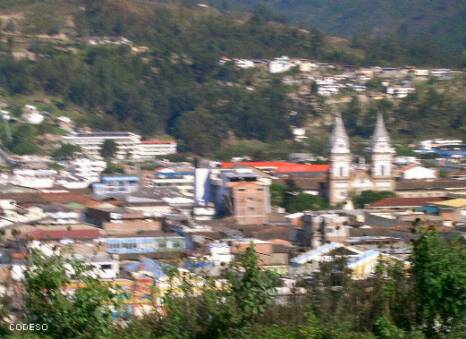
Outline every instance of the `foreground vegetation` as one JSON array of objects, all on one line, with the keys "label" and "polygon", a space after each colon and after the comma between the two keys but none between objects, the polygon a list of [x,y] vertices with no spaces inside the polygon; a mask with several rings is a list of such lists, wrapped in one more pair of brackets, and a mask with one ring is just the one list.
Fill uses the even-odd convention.
[{"label": "foreground vegetation", "polygon": [[[112,322],[107,307],[111,304],[115,311],[122,306],[111,298],[119,291],[111,291],[108,286],[84,274],[81,266],[72,263],[77,273],[77,278],[85,287],[72,296],[64,296],[62,288],[71,281],[66,276],[63,259],[58,257],[46,258],[36,257],[34,262],[37,266],[26,275],[24,321],[47,323],[50,330],[39,335],[28,335],[27,338],[263,338],[381,338],[385,339],[414,338],[464,338],[466,322],[466,245],[463,239],[445,240],[435,232],[423,230],[415,242],[409,268],[401,264],[385,262],[380,263],[374,275],[364,280],[351,280],[344,257],[336,257],[334,261],[321,264],[320,271],[306,286],[309,294],[289,296],[284,303],[274,303],[273,287],[277,284],[276,274],[259,269],[255,251],[250,249],[233,265],[227,268],[224,273],[225,288],[215,288],[213,282],[208,280],[200,294],[186,279],[181,289],[173,289],[164,299],[165,310],[163,314],[153,313],[141,319],[130,319],[123,324]],[[3,334],[12,338],[22,337],[17,333],[9,333],[4,319]]]}]

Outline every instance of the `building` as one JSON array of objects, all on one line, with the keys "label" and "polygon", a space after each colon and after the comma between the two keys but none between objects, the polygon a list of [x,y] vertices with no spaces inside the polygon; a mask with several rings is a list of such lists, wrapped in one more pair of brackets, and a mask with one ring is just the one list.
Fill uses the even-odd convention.
[{"label": "building", "polygon": [[153,187],[167,188],[176,188],[181,192],[187,195],[192,195],[194,190],[194,169],[191,167],[185,166],[187,167],[182,167],[164,168],[156,170],[153,177],[152,182]]},{"label": "building", "polygon": [[269,72],[274,74],[277,73],[282,73],[290,70],[294,65],[287,56],[281,56],[283,57],[276,58],[273,60],[269,62]]},{"label": "building", "polygon": [[136,176],[122,175],[109,176],[102,176],[100,182],[92,184],[92,189],[94,194],[98,196],[104,196],[123,195],[133,193],[139,190],[139,177]]},{"label": "building", "polygon": [[437,170],[424,167],[420,165],[413,164],[405,167],[401,169],[401,178],[405,180],[414,180],[429,179],[433,179],[437,178]]},{"label": "building", "polygon": [[148,235],[147,236],[139,235],[120,237],[108,237],[101,239],[106,246],[108,253],[121,255],[126,254],[145,254],[168,253],[172,252],[179,253],[184,252],[186,246],[184,237],[179,236],[175,234],[159,232],[158,234]]},{"label": "building", "polygon": [[365,190],[384,191],[393,191],[395,182],[392,171],[392,160],[394,151],[391,145],[389,136],[384,123],[382,115],[378,114],[376,126],[372,141],[372,162],[369,170],[364,166],[353,167],[349,139],[345,129],[341,115],[337,114],[335,118],[334,128],[331,136],[330,151],[330,159],[329,190],[328,194],[331,205],[344,202],[349,198],[351,192],[360,192]]},{"label": "building", "polygon": [[35,106],[31,105],[25,105],[23,109],[23,117],[25,121],[31,124],[38,125],[42,123],[44,121],[45,117]]},{"label": "building", "polygon": [[318,212],[307,212],[302,217],[304,234],[302,242],[302,245],[307,247],[316,248],[330,242],[346,243],[349,236],[349,225],[348,227],[349,217],[337,214],[338,213]]},{"label": "building", "polygon": [[83,152],[88,156],[94,159],[101,159],[100,150],[104,142],[108,140],[114,141],[117,145],[116,159],[121,160],[134,160],[138,159],[139,150],[139,146],[141,143],[141,138],[139,135],[129,132],[94,132],[90,133],[72,133],[64,137],[63,139],[65,143],[69,143],[80,147]]},{"label": "building", "polygon": [[10,179],[10,182],[15,185],[26,187],[35,188],[35,189],[42,188],[50,188],[54,186],[55,182],[55,178],[58,172],[54,170],[44,169],[39,169],[35,170],[31,169],[15,169]]},{"label": "building", "polygon": [[175,154],[177,151],[177,144],[175,141],[167,140],[144,140],[137,146],[138,150],[138,159],[142,161],[148,161],[153,160],[158,157],[171,154]]},{"label": "building", "polygon": [[67,170],[73,175],[84,179],[89,182],[94,182],[99,180],[100,175],[106,168],[106,162],[102,160],[93,160],[86,158],[78,158],[69,162]]},{"label": "building", "polygon": [[242,169],[230,170],[221,172],[217,179],[212,182],[214,186],[214,199],[216,212],[218,216],[225,216],[232,215],[239,224],[262,224],[268,222],[268,214],[271,212],[269,190],[270,180],[260,177],[253,169],[243,168]]}]

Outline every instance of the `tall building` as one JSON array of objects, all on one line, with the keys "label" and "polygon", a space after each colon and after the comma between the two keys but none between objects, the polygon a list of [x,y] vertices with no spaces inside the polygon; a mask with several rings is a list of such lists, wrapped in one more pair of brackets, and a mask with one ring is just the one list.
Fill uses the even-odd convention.
[{"label": "tall building", "polygon": [[337,204],[348,200],[352,192],[357,193],[367,190],[382,191],[394,191],[394,180],[392,168],[393,149],[391,146],[390,138],[384,124],[383,116],[379,113],[377,117],[377,121],[372,141],[372,150],[371,165],[369,170],[365,165],[354,166],[352,160],[349,138],[346,132],[342,118],[340,114],[336,115],[330,142],[330,156],[329,189],[328,195],[331,204]]}]

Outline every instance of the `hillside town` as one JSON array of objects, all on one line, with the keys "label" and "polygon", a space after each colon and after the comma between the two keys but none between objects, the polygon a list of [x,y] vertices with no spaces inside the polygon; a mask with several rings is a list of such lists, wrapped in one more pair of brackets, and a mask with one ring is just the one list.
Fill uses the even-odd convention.
[{"label": "hillside town", "polygon": [[[169,160],[178,150],[174,140],[145,140],[133,132],[77,132],[71,127],[60,143],[76,146],[76,154],[54,166],[55,161],[47,157],[2,155],[5,166],[0,178],[1,292],[9,300],[8,309],[14,315],[22,301],[14,297],[23,287],[25,271],[29,269],[31,251],[73,257],[91,266],[93,276],[128,291],[125,301],[126,312],[139,318],[160,306],[168,287],[167,266],[189,275],[192,281],[201,286],[206,279],[218,277],[222,268],[253,245],[258,254],[260,267],[279,273],[280,285],[276,287],[278,297],[306,293],[305,282],[318,272],[321,263],[344,251],[348,257],[347,268],[355,281],[372,275],[380,259],[406,264],[412,250],[413,230],[418,224],[427,223],[446,236],[466,236],[466,149],[462,140],[450,139],[424,140],[413,146],[413,156],[396,155],[382,114],[378,115],[373,131],[368,163],[363,158],[352,156],[351,145],[341,114],[334,114],[327,157],[316,163],[312,154],[290,154],[290,158],[273,161],[252,161],[242,158],[220,161],[198,158],[194,163]],[[287,210],[276,198],[276,187],[284,187],[285,199],[304,196],[328,202],[324,208],[311,205]],[[42,121],[37,116],[41,114],[28,105],[26,115],[31,123]],[[356,199],[369,193],[386,194],[367,202]],[[107,172],[108,166],[121,166],[117,173]],[[61,118],[62,122],[72,126],[72,120]],[[110,143],[114,149],[105,154]]]}]

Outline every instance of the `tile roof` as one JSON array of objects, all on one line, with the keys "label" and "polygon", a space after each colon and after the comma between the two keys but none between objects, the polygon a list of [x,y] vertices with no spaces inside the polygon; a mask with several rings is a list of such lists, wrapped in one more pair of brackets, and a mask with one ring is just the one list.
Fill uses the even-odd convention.
[{"label": "tile roof", "polygon": [[390,207],[414,207],[421,206],[428,203],[437,202],[444,199],[436,197],[418,198],[398,198],[385,198],[368,205],[369,208]]},{"label": "tile roof", "polygon": [[275,161],[264,161],[262,162],[222,162],[221,168],[225,169],[237,167],[253,167],[258,169],[267,170],[267,169],[277,173],[287,173],[310,172],[327,172],[329,169],[329,165],[325,164],[300,164],[287,162]]},{"label": "tile roof", "polygon": [[73,239],[93,239],[101,237],[102,235],[101,231],[96,229],[64,230],[53,230],[35,229],[26,235],[27,238],[38,240],[50,240]]}]

